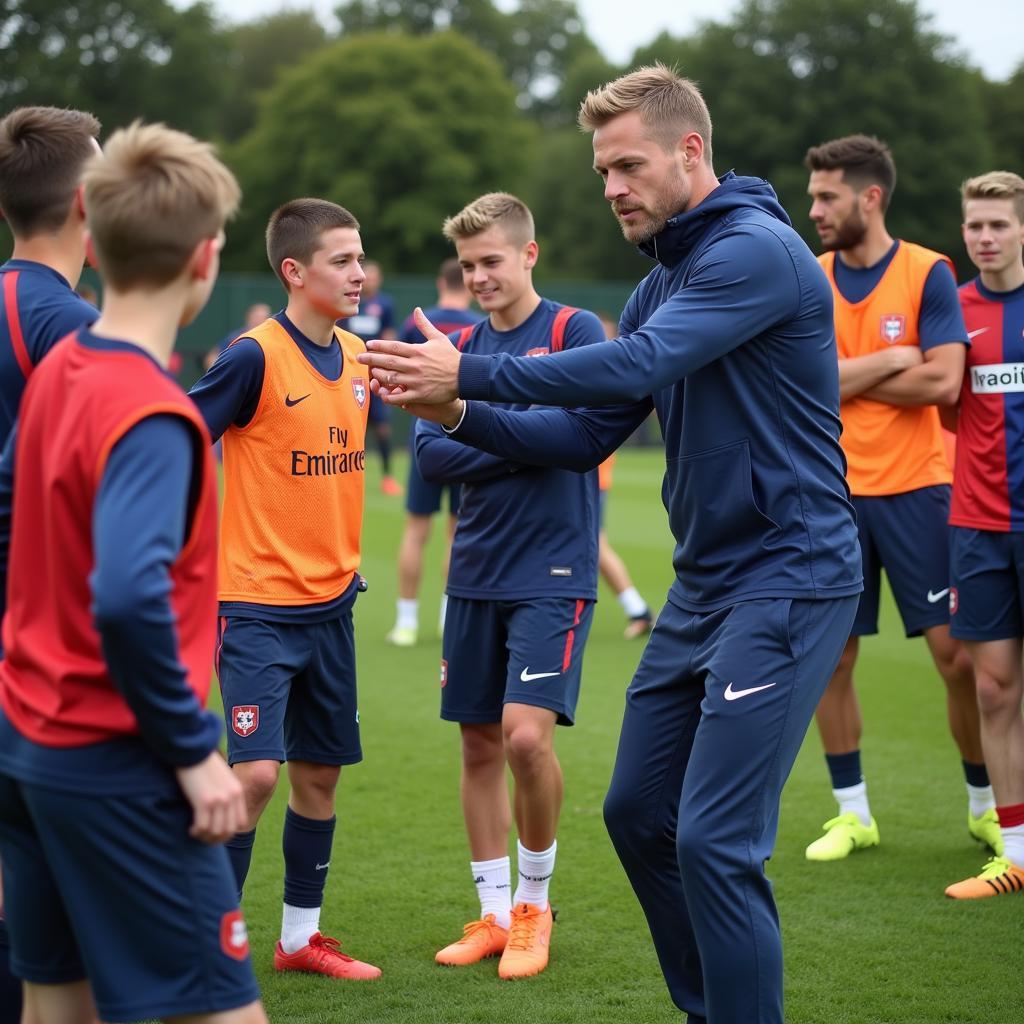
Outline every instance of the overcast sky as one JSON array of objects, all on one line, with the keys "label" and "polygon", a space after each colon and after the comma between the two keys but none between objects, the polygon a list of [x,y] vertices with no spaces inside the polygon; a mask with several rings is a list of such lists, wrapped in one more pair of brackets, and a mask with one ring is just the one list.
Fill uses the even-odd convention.
[{"label": "overcast sky", "polygon": [[[625,63],[638,46],[648,43],[664,28],[679,36],[688,34],[702,20],[726,20],[738,4],[737,0],[619,0],[576,0],[587,31],[606,55],[615,63]],[[1004,80],[1024,61],[1024,2],[1020,0],[918,0],[918,8],[934,16],[935,29],[952,37],[967,53],[971,63],[981,68],[989,79]],[[243,21],[287,7],[315,9],[326,25],[336,25],[332,12],[338,0],[214,0],[215,6],[227,20]],[[499,7],[516,6],[509,0],[497,0]],[[189,0],[173,0],[183,7]]]}]

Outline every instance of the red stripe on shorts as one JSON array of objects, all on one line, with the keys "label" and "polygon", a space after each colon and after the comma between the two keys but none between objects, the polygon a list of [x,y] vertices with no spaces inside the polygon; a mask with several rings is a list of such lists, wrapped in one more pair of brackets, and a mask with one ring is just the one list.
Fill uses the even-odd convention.
[{"label": "red stripe on shorts", "polygon": [[576,603],[575,617],[572,628],[567,633],[563,657],[562,670],[564,673],[570,667],[574,642],[575,628],[579,623],[586,602],[582,599],[578,599]]}]

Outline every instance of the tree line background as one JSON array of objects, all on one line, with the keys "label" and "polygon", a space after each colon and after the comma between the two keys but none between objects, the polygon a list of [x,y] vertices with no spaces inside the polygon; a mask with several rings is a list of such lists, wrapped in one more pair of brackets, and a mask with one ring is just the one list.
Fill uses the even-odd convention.
[{"label": "tree line background", "polygon": [[948,253],[967,271],[959,236],[957,188],[963,178],[998,167],[1024,173],[1024,60],[1007,81],[989,81],[910,0],[746,0],[729,21],[705,23],[687,38],[660,33],[621,66],[611,63],[591,40],[573,0],[523,0],[510,12],[487,0],[347,0],[336,8],[341,30],[332,35],[310,11],[292,9],[241,24],[222,24],[206,0],[181,10],[162,0],[0,0],[0,114],[25,103],[91,109],[109,131],[138,117],[160,120],[216,142],[244,188],[244,208],[231,230],[223,265],[235,271],[265,271],[263,231],[269,213],[287,198],[316,194],[344,204],[360,218],[366,251],[395,273],[430,274],[450,251],[439,230],[442,219],[482,192],[501,188],[521,195],[535,211],[547,279],[630,279],[650,265],[623,241],[590,168],[590,141],[574,124],[584,92],[638,65],[661,60],[699,82],[713,115],[715,169],[767,177],[813,249],[818,242],[806,214],[804,152],[825,139],[860,131],[883,137],[894,150],[900,178],[889,220],[893,232]]}]

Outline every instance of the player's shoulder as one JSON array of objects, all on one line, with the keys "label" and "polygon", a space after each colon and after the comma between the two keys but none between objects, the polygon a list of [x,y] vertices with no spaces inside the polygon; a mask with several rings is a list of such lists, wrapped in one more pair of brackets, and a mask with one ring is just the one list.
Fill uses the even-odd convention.
[{"label": "player's shoulder", "polygon": [[350,354],[358,354],[366,351],[366,344],[359,336],[336,325],[335,328],[335,335],[341,347],[343,352]]}]

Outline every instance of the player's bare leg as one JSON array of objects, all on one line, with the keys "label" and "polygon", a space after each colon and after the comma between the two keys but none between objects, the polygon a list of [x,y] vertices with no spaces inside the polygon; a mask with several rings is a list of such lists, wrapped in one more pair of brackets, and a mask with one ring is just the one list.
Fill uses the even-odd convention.
[{"label": "player's bare leg", "polygon": [[474,861],[492,860],[507,855],[511,814],[505,770],[505,755],[501,725],[497,723],[462,723],[461,728],[462,755],[461,798],[471,855]]},{"label": "player's bare leg", "polygon": [[948,719],[952,736],[959,750],[967,779],[968,807],[968,829],[971,835],[998,855],[1003,852],[1003,843],[995,810],[996,800],[986,768],[987,759],[982,744],[980,714],[975,684],[975,673],[969,653],[962,643],[951,636],[948,624],[925,629],[925,637],[937,669],[946,686]]},{"label": "player's bare leg", "polygon": [[946,895],[959,899],[978,899],[1024,891],[1024,715],[1021,710],[1024,697],[1021,638],[964,643],[974,665],[982,744],[997,806],[997,812],[1003,848],[1002,854],[991,859],[978,876],[966,879],[947,888]]},{"label": "player's bare leg", "polygon": [[504,707],[502,727],[506,757],[515,781],[514,808],[518,831],[518,882],[513,899],[512,921],[507,946],[499,966],[499,976],[506,979],[526,977],[541,972],[547,966],[553,917],[548,898],[548,888],[554,865],[557,845],[555,838],[563,796],[563,775],[553,747],[557,715],[549,709],[508,702]]},{"label": "player's bare leg", "polygon": [[280,770],[280,763],[275,760],[257,760],[233,764],[232,769],[243,786],[248,814],[248,829],[255,829],[264,810],[275,792]]},{"label": "player's bare leg", "polygon": [[169,1024],[267,1024],[267,1018],[261,1003],[257,1001],[243,1007],[211,1014],[187,1015],[168,1017],[163,1019]]},{"label": "player's bare leg", "polygon": [[816,710],[816,720],[826,754],[843,754],[859,749],[863,727],[862,718],[853,678],[853,674],[859,651],[859,638],[854,636],[848,640],[838,665]]},{"label": "player's bare leg", "polygon": [[975,689],[975,676],[970,657],[963,644],[950,636],[949,625],[941,625],[925,630],[924,635],[936,667],[946,686],[947,692],[947,711],[951,733],[965,762],[980,763],[985,760],[980,731],[980,716]]},{"label": "player's bare leg", "polygon": [[1021,639],[1016,639],[982,642],[969,642],[965,644],[975,666],[977,697],[980,715],[981,738],[993,788],[999,805],[1024,803],[1024,716],[1021,711],[1024,694],[1024,675]]},{"label": "player's bare leg", "polygon": [[394,627],[386,636],[386,641],[396,646],[412,646],[416,643],[418,630],[418,596],[422,578],[423,555],[431,533],[431,516],[408,513],[398,551],[398,616]]},{"label": "player's bare leg", "polygon": [[859,639],[852,635],[846,643],[838,665],[816,709],[816,719],[832,781],[832,792],[838,804],[838,814],[824,824],[824,834],[805,850],[806,858],[813,861],[830,861],[842,859],[855,850],[877,845],[879,841],[878,828],[871,815],[867,795],[867,788],[860,770],[860,746],[863,724],[853,677],[859,650]]},{"label": "player's bare leg", "polygon": [[624,634],[629,639],[640,637],[649,633],[653,625],[653,617],[649,608],[635,589],[624,561],[611,545],[604,529],[600,529],[598,537],[598,567],[601,575],[615,594],[627,615],[629,621]]},{"label": "player's bare leg", "polygon": [[97,1024],[98,1018],[88,981],[83,980],[67,984],[41,985],[27,982],[23,984],[23,1006],[21,1024]]},{"label": "player's bare leg", "polygon": [[480,918],[465,925],[462,937],[437,952],[435,961],[446,966],[465,966],[502,953],[507,939],[511,907],[510,861],[508,855],[508,843],[511,820],[501,723],[462,723],[460,727],[462,753],[461,800],[471,855],[471,868],[480,903]]}]

